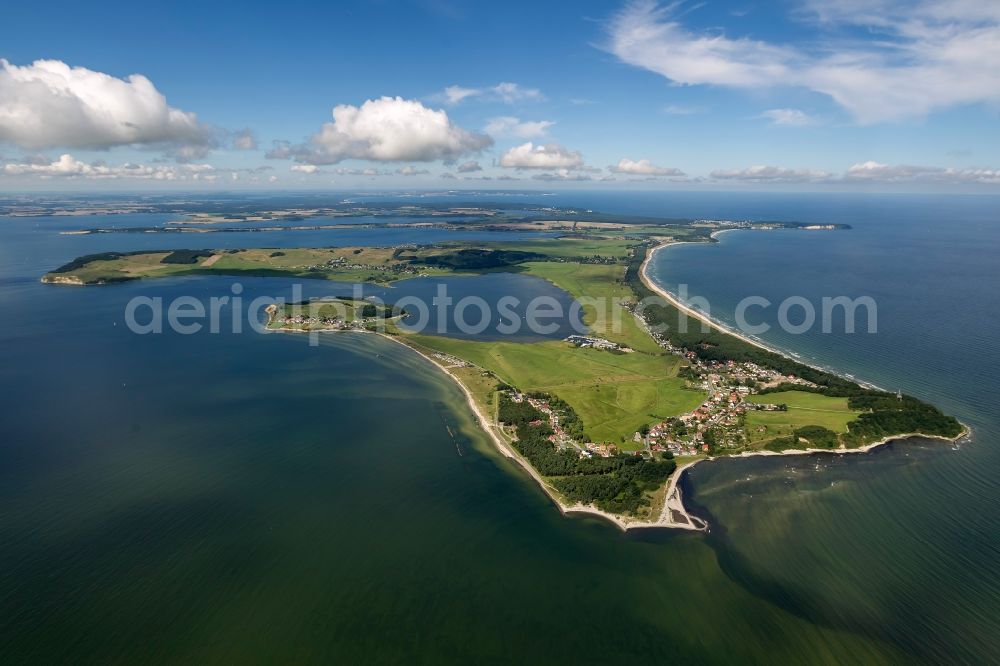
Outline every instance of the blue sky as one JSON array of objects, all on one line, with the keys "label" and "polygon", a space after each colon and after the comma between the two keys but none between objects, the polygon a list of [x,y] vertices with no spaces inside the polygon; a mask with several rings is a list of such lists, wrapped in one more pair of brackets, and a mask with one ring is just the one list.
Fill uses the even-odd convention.
[{"label": "blue sky", "polygon": [[572,188],[998,191],[1000,175],[1000,4],[967,0],[805,0],[770,2],[654,2],[496,3],[416,0],[325,3],[143,3],[17,3],[4,9],[0,46],[0,189],[309,188]]}]

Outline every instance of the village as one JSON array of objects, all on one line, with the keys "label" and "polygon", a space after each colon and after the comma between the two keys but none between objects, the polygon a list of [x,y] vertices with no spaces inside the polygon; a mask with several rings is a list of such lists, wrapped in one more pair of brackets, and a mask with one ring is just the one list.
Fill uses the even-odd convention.
[{"label": "village", "polygon": [[349,321],[336,317],[323,317],[303,315],[287,315],[274,321],[277,323],[283,325],[278,327],[311,330],[319,328],[326,330],[337,330],[360,329],[365,327],[365,320],[360,320],[356,319]]},{"label": "village", "polygon": [[[517,403],[525,401],[544,415],[553,432],[548,439],[559,449],[573,449],[582,457],[610,457],[624,452],[651,457],[658,455],[683,456],[709,455],[737,452],[749,444],[744,417],[748,411],[782,411],[785,405],[750,402],[747,397],[764,389],[790,384],[811,387],[816,385],[793,375],[786,375],[752,362],[716,361],[703,361],[693,352],[675,347],[657,335],[658,344],[669,352],[684,357],[690,364],[680,372],[689,389],[704,392],[708,397],[693,411],[646,426],[634,433],[631,446],[625,447],[624,443],[579,441],[567,432],[560,416],[562,410],[554,408],[551,403],[556,400],[550,396],[527,395],[513,389],[509,391],[510,398]],[[598,339],[585,336],[570,336],[586,339],[587,343],[580,345],[600,348]],[[539,420],[531,425],[541,425],[544,421]]]},{"label": "village", "polygon": [[619,351],[629,353],[633,351],[631,348],[602,338],[584,335],[571,335],[563,340],[581,348],[592,348],[611,351]]},{"label": "village", "polygon": [[675,455],[693,455],[735,451],[746,447],[748,443],[744,417],[747,412],[756,410],[775,411],[784,409],[783,405],[749,402],[746,397],[763,389],[788,384],[816,386],[793,375],[786,375],[751,362],[717,361],[704,362],[692,352],[672,347],[661,340],[661,345],[686,358],[691,365],[681,374],[687,379],[689,388],[706,392],[708,397],[700,406],[691,412],[656,423],[645,432],[635,432],[635,442],[641,442],[650,452],[667,451]]},{"label": "village", "polygon": [[332,270],[343,271],[372,271],[387,272],[396,275],[418,276],[422,274],[421,267],[401,262],[376,264],[351,262],[345,257],[336,257],[323,264],[318,264],[307,266],[307,270],[314,271]]},{"label": "village", "polygon": [[267,307],[268,319],[267,326],[274,330],[317,331],[366,330],[385,322],[389,318],[397,318],[405,315],[405,311],[370,303],[359,304],[338,299],[331,299],[294,304],[272,305]]}]

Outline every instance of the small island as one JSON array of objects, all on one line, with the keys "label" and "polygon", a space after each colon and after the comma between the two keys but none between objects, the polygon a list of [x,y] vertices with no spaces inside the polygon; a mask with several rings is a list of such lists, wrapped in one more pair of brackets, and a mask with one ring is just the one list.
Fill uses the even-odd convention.
[{"label": "small island", "polygon": [[[860,452],[894,439],[917,436],[955,440],[968,430],[954,418],[915,397],[889,392],[804,364],[702,317],[652,282],[647,275],[648,260],[659,249],[678,242],[714,242],[718,232],[734,229],[791,228],[813,233],[845,226],[714,220],[610,220],[588,212],[583,222],[565,213],[546,211],[545,230],[560,232],[537,239],[482,243],[458,242],[377,247],[289,248],[108,253],[81,257],[43,276],[48,283],[87,285],[186,275],[269,276],[389,284],[403,279],[494,272],[515,272],[547,280],[577,299],[600,299],[607,307],[583,306],[587,334],[542,341],[484,340],[415,333],[400,325],[407,313],[395,307],[342,298],[315,300],[269,308],[267,328],[275,332],[368,332],[404,345],[425,357],[460,384],[480,424],[502,453],[520,463],[565,513],[588,513],[606,518],[622,528],[651,527],[706,528],[704,522],[686,512],[677,482],[683,469],[702,460],[729,456]],[[503,220],[506,211],[493,211],[481,224],[525,225],[525,220]],[[473,226],[468,210],[460,217],[463,225]]]},{"label": "small island", "polygon": [[389,305],[372,303],[350,297],[312,299],[302,302],[271,305],[266,308],[267,317],[266,328],[270,331],[284,331],[310,333],[342,331],[377,331],[381,326],[406,316],[406,310]]}]

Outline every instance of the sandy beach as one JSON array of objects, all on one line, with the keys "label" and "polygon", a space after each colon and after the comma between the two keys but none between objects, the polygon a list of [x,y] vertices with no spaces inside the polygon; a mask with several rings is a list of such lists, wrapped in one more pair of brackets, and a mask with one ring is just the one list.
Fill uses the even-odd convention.
[{"label": "sandy beach", "polygon": [[[654,520],[644,520],[622,516],[604,511],[594,506],[581,504],[565,505],[530,463],[512,449],[498,432],[500,426],[484,414],[475,401],[471,392],[451,370],[436,359],[413,347],[397,336],[378,333],[381,337],[406,347],[431,363],[448,376],[458,385],[465,395],[468,404],[480,426],[493,441],[503,455],[517,462],[538,484],[554,503],[563,515],[579,514],[597,516],[610,522],[623,530],[642,528],[667,527],[695,530],[702,530],[706,527],[703,521],[687,513],[680,498],[676,485],[681,471],[690,465],[679,467],[668,481],[666,505],[658,518]],[[677,497],[671,502],[671,492]]]},{"label": "sandy beach", "polygon": [[[689,307],[683,303],[670,292],[662,288],[649,277],[648,266],[656,254],[667,247],[689,243],[692,241],[666,241],[649,251],[640,268],[640,279],[648,288],[685,314],[710,327],[727,333],[759,348],[788,357],[788,355],[759,341],[744,335],[740,332],[714,319],[702,312]],[[716,237],[733,229],[713,232],[712,237]]]},{"label": "sandy beach", "polygon": [[522,467],[547,495],[563,515],[589,515],[602,518],[625,531],[632,529],[666,527],[693,530],[704,530],[708,526],[702,521],[686,512],[677,484],[681,472],[693,463],[678,467],[668,481],[665,504],[660,516],[653,520],[644,520],[610,513],[590,505],[576,504],[567,506],[561,501],[556,493],[530,463],[511,448],[499,432],[500,426],[484,413],[476,402],[471,392],[456,374],[441,362],[409,344],[399,337],[381,332],[358,329],[325,329],[310,331],[291,329],[272,329],[271,332],[284,333],[348,333],[373,334],[407,348],[427,361],[454,381],[465,395],[467,403],[481,429],[487,434],[502,454]]},{"label": "sandy beach", "polygon": [[[787,352],[746,335],[734,328],[725,324],[698,310],[693,309],[682,302],[673,294],[655,283],[649,276],[648,267],[652,259],[659,251],[672,246],[691,243],[694,241],[666,241],[649,251],[640,268],[640,278],[647,287],[682,312],[710,327],[726,333],[759,348],[793,360],[798,363],[820,371],[835,374],[840,374],[833,370],[813,365]],[[886,390],[877,385],[848,376],[847,379],[863,387],[878,390]],[[713,232],[710,236],[714,239],[725,233],[740,231],[740,229],[726,229]]]},{"label": "sandy beach", "polygon": [[[692,461],[679,466],[668,479],[664,495],[664,504],[658,518],[644,520],[611,513],[590,505],[576,504],[567,506],[534,467],[511,447],[500,433],[501,426],[482,411],[468,387],[443,363],[411,345],[402,338],[382,332],[353,329],[327,329],[307,332],[374,333],[382,338],[403,346],[425,359],[454,381],[463,392],[480,428],[486,433],[505,457],[513,460],[529,474],[552,501],[563,515],[588,515],[601,518],[626,531],[633,529],[666,528],[705,531],[710,526],[703,520],[690,514],[685,507],[679,483],[684,473],[699,462],[717,460],[714,456]],[[759,348],[787,357],[782,351],[765,345],[738,332],[683,304],[672,294],[655,283],[648,275],[648,265],[657,251],[682,242],[664,242],[650,251],[640,268],[640,278],[646,286],[682,312],[713,328],[723,331]],[[895,435],[855,448],[823,449],[819,448],[744,452],[723,457],[742,458],[757,456],[771,456],[866,453],[894,441],[917,437],[953,442],[971,437],[971,430],[963,424],[963,433],[955,438],[913,433]],[[292,329],[277,329],[284,332],[305,332]],[[268,309],[269,315],[273,316],[274,311]],[[713,237],[723,232],[714,232]]]},{"label": "sandy beach", "polygon": [[[683,244],[683,241],[667,241],[650,250],[640,268],[640,278],[649,289],[664,299],[683,313],[711,327],[729,334],[757,347],[789,358],[787,353],[748,337],[733,329],[686,305],[651,279],[648,273],[649,264],[656,253],[670,246]],[[765,456],[866,453],[892,442],[913,438],[923,438],[954,442],[970,438],[973,431],[963,423],[963,431],[958,437],[950,438],[920,433],[908,433],[890,436],[857,448],[819,449],[821,448],[790,449],[779,452],[762,450],[735,454],[725,457],[738,458]],[[688,464],[677,470],[671,479],[671,487],[676,487],[677,479],[683,471],[702,461],[698,460]],[[862,386],[878,389],[875,385],[848,378]],[[731,231],[738,231],[734,229],[713,232],[712,237]],[[811,367],[824,372],[833,372],[827,369]],[[709,457],[705,461],[715,460],[717,458]],[[802,363],[799,359],[793,359],[797,362]]]}]

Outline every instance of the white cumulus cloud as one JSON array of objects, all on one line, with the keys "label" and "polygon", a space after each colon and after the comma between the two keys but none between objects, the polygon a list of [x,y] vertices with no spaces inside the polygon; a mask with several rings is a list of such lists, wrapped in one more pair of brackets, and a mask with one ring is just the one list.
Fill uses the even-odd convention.
[{"label": "white cumulus cloud", "polygon": [[90,163],[79,160],[68,154],[64,154],[54,161],[34,159],[4,164],[0,173],[6,176],[30,176],[46,179],[56,178],[106,180],[125,179],[158,180],[201,180],[212,181],[217,178],[216,169],[208,164],[160,165],[149,165],[129,163],[114,166],[99,162]]},{"label": "white cumulus cloud", "polygon": [[647,176],[683,176],[684,172],[676,168],[654,166],[649,159],[632,160],[628,158],[622,158],[617,164],[609,167],[609,171],[619,174],[623,174]]},{"label": "white cumulus cloud", "polygon": [[537,174],[531,177],[536,180],[545,181],[588,181],[593,180],[591,176],[577,171],[566,169],[559,169],[552,172],[546,172]]},{"label": "white cumulus cloud", "polygon": [[39,60],[21,67],[0,58],[0,139],[28,149],[55,147],[104,148],[123,145],[208,145],[211,140],[211,131],[192,113],[169,106],[164,96],[145,75],[134,74],[122,79],[55,60]]},{"label": "white cumulus cloud", "polygon": [[501,156],[499,163],[502,167],[522,169],[577,169],[583,166],[583,159],[580,153],[554,143],[536,145],[530,141],[521,145],[511,148]]},{"label": "white cumulus cloud", "polygon": [[906,165],[890,165],[873,161],[853,164],[844,175],[845,180],[900,183],[911,182],[926,182],[959,184],[963,183],[1000,184],[1000,169],[974,168],[963,169]]},{"label": "white cumulus cloud", "polygon": [[411,165],[407,165],[398,169],[394,172],[399,175],[408,176],[426,175],[430,173],[428,169],[419,169]]},{"label": "white cumulus cloud", "polygon": [[796,169],[762,165],[759,165],[740,170],[715,170],[710,173],[711,178],[719,180],[737,180],[755,182],[817,182],[830,180],[832,176],[829,172],[811,169]]},{"label": "white cumulus cloud", "polygon": [[232,148],[236,150],[255,150],[257,147],[257,141],[255,133],[248,128],[236,131],[232,135]]},{"label": "white cumulus cloud", "polygon": [[501,116],[489,120],[485,128],[487,134],[513,136],[521,138],[536,138],[544,136],[549,128],[554,125],[554,121],[543,120],[537,121],[521,121],[518,117],[508,116]]},{"label": "white cumulus cloud", "polygon": [[339,176],[361,176],[370,177],[391,175],[390,171],[373,168],[347,168],[341,167],[336,169],[334,173]]},{"label": "white cumulus cloud", "polygon": [[292,158],[299,162],[311,164],[332,164],[351,158],[379,161],[431,161],[439,159],[453,159],[465,154],[478,152],[492,145],[492,139],[485,135],[468,131],[454,124],[445,111],[428,108],[418,101],[393,96],[365,101],[360,107],[344,104],[332,108],[333,121],[323,125],[320,132],[311,137],[307,144],[295,146],[280,142],[266,155],[271,158]]},{"label": "white cumulus cloud", "polygon": [[852,165],[842,175],[836,176],[826,171],[809,169],[794,169],[770,166],[757,166],[741,170],[714,171],[709,175],[716,180],[739,180],[753,182],[805,182],[837,184],[868,182],[886,184],[917,183],[959,185],[1000,185],[1000,169],[982,168],[951,168],[934,166],[892,165],[870,160]]}]

